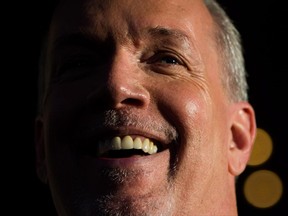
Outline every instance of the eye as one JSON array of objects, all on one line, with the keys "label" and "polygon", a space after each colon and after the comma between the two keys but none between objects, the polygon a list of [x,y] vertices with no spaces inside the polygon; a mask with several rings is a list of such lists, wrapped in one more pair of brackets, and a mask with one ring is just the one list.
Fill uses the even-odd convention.
[{"label": "eye", "polygon": [[55,72],[53,78],[52,78],[54,82],[61,82],[74,81],[82,79],[87,77],[91,75],[96,72],[95,71],[97,66],[97,59],[94,57],[90,55],[77,55],[75,56],[71,56],[60,58],[58,62],[56,63]]},{"label": "eye", "polygon": [[182,66],[180,65],[185,66],[185,63],[181,60],[182,59],[175,54],[170,52],[166,52],[166,51],[164,52],[159,52],[155,54],[147,60],[148,65],[149,64],[153,64],[165,66],[178,66],[176,65]]},{"label": "eye", "polygon": [[166,64],[175,64],[175,65],[179,64],[178,58],[177,60],[175,57],[171,56],[165,56],[161,58],[160,61],[161,63]]},{"label": "eye", "polygon": [[78,58],[73,58],[66,60],[61,64],[60,64],[59,68],[59,72],[62,74],[71,71],[78,71],[87,69],[92,68],[95,64],[95,62],[90,58],[84,57],[80,57],[82,58],[76,57]]}]

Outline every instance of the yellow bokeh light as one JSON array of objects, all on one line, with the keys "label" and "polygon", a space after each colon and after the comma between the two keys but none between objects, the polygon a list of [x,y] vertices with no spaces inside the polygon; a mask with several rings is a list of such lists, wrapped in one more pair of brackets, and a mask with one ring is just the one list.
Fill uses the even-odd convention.
[{"label": "yellow bokeh light", "polygon": [[273,147],[273,145],[271,137],[266,131],[260,128],[258,128],[257,131],[257,135],[255,141],[250,158],[247,165],[254,166],[262,164],[268,160],[272,153]]},{"label": "yellow bokeh light", "polygon": [[260,170],[251,174],[246,180],[244,186],[244,194],[248,202],[254,206],[260,208],[265,208],[270,207],[276,204],[280,199],[282,195],[283,191],[283,187],[282,182],[278,175],[275,173],[271,171],[267,170]]}]

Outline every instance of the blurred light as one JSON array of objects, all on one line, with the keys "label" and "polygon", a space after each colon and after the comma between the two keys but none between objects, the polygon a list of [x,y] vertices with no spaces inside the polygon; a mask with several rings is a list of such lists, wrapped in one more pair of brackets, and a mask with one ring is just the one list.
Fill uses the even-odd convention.
[{"label": "blurred light", "polygon": [[273,145],[272,140],[269,134],[264,130],[260,128],[257,128],[257,133],[255,141],[250,158],[247,165],[254,166],[262,164],[268,160],[271,155],[273,149]]},{"label": "blurred light", "polygon": [[244,194],[248,202],[254,206],[260,208],[265,208],[270,207],[274,205],[279,201],[281,197],[283,192],[283,188],[281,180],[276,173],[273,172],[268,170],[260,170],[251,174],[246,180],[244,186]]}]

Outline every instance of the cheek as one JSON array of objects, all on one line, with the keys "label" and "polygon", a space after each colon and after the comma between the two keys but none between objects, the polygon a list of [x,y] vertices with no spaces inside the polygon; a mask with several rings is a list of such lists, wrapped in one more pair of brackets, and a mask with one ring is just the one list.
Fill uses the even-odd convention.
[{"label": "cheek", "polygon": [[209,127],[211,127],[212,123],[211,119],[212,115],[212,111],[202,94],[197,93],[193,93],[179,92],[179,95],[183,95],[177,99],[175,97],[175,101],[173,105],[170,106],[174,108],[173,113],[175,117],[176,121],[175,120],[176,128],[178,129],[181,145],[180,147],[185,155],[189,158],[194,155],[195,161],[198,156],[195,155],[195,151],[200,151],[196,154],[200,155],[207,145],[209,137],[210,137],[209,132]]},{"label": "cheek", "polygon": [[48,132],[53,135],[52,137],[68,135],[67,137],[71,136],[76,128],[80,117],[81,111],[82,113],[88,101],[86,100],[89,90],[86,83],[82,83],[76,82],[78,83],[52,85],[49,93],[48,94],[47,100],[45,108],[45,118],[47,123]]},{"label": "cheek", "polygon": [[194,101],[187,101],[184,105],[184,110],[187,116],[188,117],[194,119],[195,119],[197,115],[200,111],[200,107],[201,107],[199,103],[200,102]]},{"label": "cheek", "polygon": [[163,115],[167,115],[167,118],[170,118],[171,123],[183,137],[187,136],[194,130],[198,127],[202,128],[203,124],[207,124],[210,116],[211,116],[211,107],[207,104],[209,99],[209,95],[205,93],[197,87],[193,87],[191,84],[187,84],[187,87],[186,87],[182,84],[163,89],[159,90],[161,93],[158,97],[158,101],[160,109],[162,108]]},{"label": "cheek", "polygon": [[215,109],[211,100],[211,95],[204,88],[200,88],[198,85],[194,85],[190,83],[183,84],[183,82],[173,87],[166,88],[160,96],[162,105],[162,113],[168,117],[172,125],[174,126],[179,134],[179,138],[181,143],[179,147],[182,159],[187,158],[190,160],[198,160],[197,158],[205,157],[209,151],[211,151],[213,147],[213,130],[215,122],[214,117]]},{"label": "cheek", "polygon": [[[179,187],[183,189],[181,196],[186,196],[185,191],[188,191],[187,185],[190,185],[192,188],[198,185],[204,184],[203,179],[207,178],[208,172],[211,168],[213,159],[210,157],[214,150],[213,141],[213,109],[211,105],[210,95],[197,87],[191,87],[191,83],[186,89],[183,85],[178,87],[166,89],[161,97],[162,107],[162,114],[167,116],[168,120],[177,130],[179,137],[179,141],[176,146],[177,152],[177,160],[178,170],[176,178],[180,180],[175,182],[182,182]],[[190,184],[192,180],[195,184]],[[195,188],[191,190],[192,192]]]},{"label": "cheek", "polygon": [[62,173],[61,167],[65,167],[64,166],[64,162],[67,163],[65,166],[70,167],[72,164],[68,165],[72,160],[72,153],[76,145],[75,142],[77,139],[78,134],[76,133],[78,126],[79,119],[82,108],[83,110],[84,98],[85,92],[81,90],[80,86],[70,85],[70,86],[62,84],[64,85],[56,85],[51,88],[52,90],[49,92],[45,108],[44,114],[45,140],[47,161],[50,168],[50,172],[59,172],[58,174]]},{"label": "cheek", "polygon": [[60,85],[62,84],[51,86],[51,90],[48,95],[47,102],[47,111],[50,112],[61,115],[72,112],[82,107],[84,102],[87,95],[87,91],[85,88],[85,84],[77,83],[73,84],[66,84]]},{"label": "cheek", "polygon": [[193,87],[191,84],[187,84],[187,86],[179,85],[173,88],[168,88],[163,91],[163,95],[159,97],[162,109],[161,112],[176,129],[178,133],[178,146],[176,146],[180,170],[189,170],[193,173],[197,172],[198,166],[195,164],[202,164],[207,167],[207,155],[213,153],[213,144],[212,140],[213,134],[213,109],[211,106],[210,95],[197,87]]},{"label": "cheek", "polygon": [[64,147],[58,143],[64,143],[67,138],[71,137],[71,141],[73,139],[72,137],[74,128],[77,123],[77,105],[75,101],[68,97],[65,97],[60,94],[54,93],[52,92],[48,99],[44,116],[45,122],[45,133],[47,142],[47,146],[48,150],[58,149],[58,147]]}]

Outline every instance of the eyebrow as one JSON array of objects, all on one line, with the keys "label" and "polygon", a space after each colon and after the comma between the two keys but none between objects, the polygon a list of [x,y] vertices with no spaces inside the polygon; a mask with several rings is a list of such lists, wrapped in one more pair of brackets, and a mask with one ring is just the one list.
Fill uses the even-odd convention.
[{"label": "eyebrow", "polygon": [[172,29],[164,27],[158,26],[157,27],[148,29],[148,33],[152,36],[161,36],[163,37],[170,36],[174,38],[182,40],[189,41],[189,38],[186,33],[180,30],[176,29]]},{"label": "eyebrow", "polygon": [[[89,31],[84,31],[86,32],[78,32],[66,35],[61,36],[54,41],[53,43],[53,47],[57,49],[60,48],[71,46],[91,46],[92,44],[97,45],[99,46],[102,41],[98,40],[93,33]],[[151,37],[158,39],[156,38],[170,37],[176,40],[184,41],[188,42],[189,41],[189,37],[182,31],[177,29],[171,29],[166,27],[156,26],[158,27],[148,28],[144,29],[144,32],[147,32],[149,36],[153,36]],[[137,34],[133,34],[132,38],[139,38],[139,33],[135,32],[133,32]]]},{"label": "eyebrow", "polygon": [[73,46],[89,47],[94,48],[92,47],[97,46],[99,47],[101,43],[99,39],[98,41],[97,38],[91,34],[79,32],[78,33],[74,33],[66,35],[61,36],[55,40],[52,44],[53,50],[61,50],[61,49]]},{"label": "eyebrow", "polygon": [[[141,30],[136,29],[132,29],[129,36],[127,35],[126,39],[136,41],[144,39],[151,38],[153,42],[156,46],[172,46],[181,48],[185,53],[189,55],[191,60],[193,60],[193,64],[197,65],[201,63],[201,58],[194,42],[193,44],[193,38],[189,37],[185,32],[179,29],[171,28],[164,26],[157,26],[155,27],[148,27]],[[54,51],[61,50],[66,48],[75,47],[81,47],[93,50],[94,49],[98,49],[105,48],[106,51],[109,46],[113,50],[113,41],[111,44],[109,33],[107,39],[101,39],[97,37],[94,32],[88,29],[89,30],[77,32],[61,36],[54,41],[52,45],[52,50]]]}]

